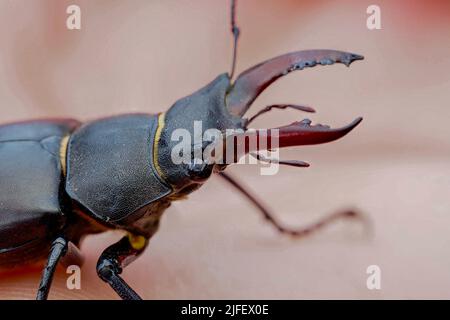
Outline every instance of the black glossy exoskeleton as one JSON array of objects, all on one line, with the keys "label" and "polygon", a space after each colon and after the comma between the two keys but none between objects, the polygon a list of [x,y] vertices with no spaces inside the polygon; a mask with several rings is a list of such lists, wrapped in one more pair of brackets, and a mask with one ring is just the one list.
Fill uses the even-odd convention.
[{"label": "black glossy exoskeleton", "polygon": [[[183,127],[194,136],[193,121],[202,121],[202,132],[212,128],[224,132],[228,129],[242,129],[245,135],[256,131],[246,131],[251,120],[242,117],[259,94],[274,81],[292,71],[319,65],[330,65],[338,62],[348,65],[362,57],[351,53],[329,50],[311,50],[290,53],[267,61],[245,71],[234,82],[229,74],[223,74],[197,92],[179,100],[166,112],[155,115],[135,114],[110,117],[82,124],[75,120],[44,120],[0,125],[0,268],[9,268],[47,258],[38,292],[37,299],[46,299],[57,263],[67,250],[69,242],[77,246],[84,235],[115,229],[126,230],[127,235],[104,251],[97,264],[98,273],[123,299],[139,299],[138,295],[119,276],[124,266],[132,261],[146,248],[149,239],[157,230],[161,214],[173,201],[181,199],[202,185],[213,172],[218,173],[250,199],[279,231],[298,236],[306,234],[337,218],[354,216],[354,212],[342,212],[328,217],[310,227],[299,230],[290,230],[280,226],[268,211],[235,180],[223,172],[227,164],[193,162],[177,164],[172,161],[171,154],[177,142],[172,139],[172,132]],[[320,125],[312,126],[308,120],[278,128],[280,147],[322,143],[338,139],[353,129],[362,119],[358,119],[346,127],[335,129]],[[313,113],[311,108],[292,105],[267,106],[259,115],[273,108],[293,108]],[[304,162],[278,161],[282,165],[307,166]],[[237,40],[238,31],[233,19],[233,32]],[[245,146],[245,152],[255,151]],[[272,131],[265,131],[268,138]]]}]

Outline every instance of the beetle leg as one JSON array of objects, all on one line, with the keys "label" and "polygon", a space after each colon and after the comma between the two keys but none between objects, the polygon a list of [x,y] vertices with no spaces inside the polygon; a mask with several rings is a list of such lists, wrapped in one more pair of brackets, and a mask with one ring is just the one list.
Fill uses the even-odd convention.
[{"label": "beetle leg", "polygon": [[62,266],[66,267],[66,268],[72,265],[76,265],[81,267],[84,263],[84,258],[80,250],[74,243],[68,241],[68,245],[66,254],[62,257],[61,258],[60,262]]},{"label": "beetle leg", "polygon": [[250,123],[263,114],[268,112],[275,108],[276,109],[283,109],[290,108],[305,112],[314,113],[315,111],[314,109],[308,106],[299,105],[287,104],[274,104],[276,105],[271,105],[267,106],[263,109],[256,113],[256,114],[245,121],[245,127],[247,127]]},{"label": "beetle leg", "polygon": [[219,172],[220,176],[224,178],[229,183],[243,194],[252,204],[256,206],[263,215],[266,220],[270,223],[281,233],[300,238],[311,234],[319,230],[333,222],[342,218],[349,219],[359,219],[362,221],[367,221],[364,216],[357,212],[350,210],[342,211],[323,217],[312,225],[297,229],[288,228],[280,224],[269,210],[258,200],[251,194],[239,182],[229,175],[223,172]]},{"label": "beetle leg", "polygon": [[40,283],[37,294],[36,300],[47,300],[48,295],[56,268],[59,261],[62,256],[64,256],[67,250],[68,244],[67,240],[62,237],[58,237],[52,244],[49,256],[45,267],[43,271]]},{"label": "beetle leg", "polygon": [[98,260],[97,267],[97,272],[100,278],[109,284],[122,299],[127,300],[141,300],[138,294],[118,275],[122,273],[123,268],[136,259],[145,249],[149,240],[141,236],[133,236],[129,235],[122,238],[121,240],[105,249]]}]

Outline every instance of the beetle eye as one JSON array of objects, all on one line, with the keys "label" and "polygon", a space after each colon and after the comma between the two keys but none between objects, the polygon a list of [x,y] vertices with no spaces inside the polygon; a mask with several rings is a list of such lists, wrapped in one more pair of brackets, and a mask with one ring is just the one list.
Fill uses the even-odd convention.
[{"label": "beetle eye", "polygon": [[196,158],[194,158],[190,164],[188,166],[188,173],[190,178],[195,181],[202,181],[206,179],[211,175],[212,171],[212,166],[208,164],[200,159]]}]

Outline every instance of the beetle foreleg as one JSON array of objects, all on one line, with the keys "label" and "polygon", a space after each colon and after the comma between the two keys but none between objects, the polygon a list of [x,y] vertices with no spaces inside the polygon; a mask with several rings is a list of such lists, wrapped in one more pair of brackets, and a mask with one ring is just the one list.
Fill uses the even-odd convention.
[{"label": "beetle foreleg", "polygon": [[40,284],[38,290],[36,300],[46,300],[50,289],[56,267],[61,257],[65,255],[68,245],[67,240],[59,236],[52,244],[49,256],[41,278]]},{"label": "beetle foreleg", "polygon": [[320,220],[309,226],[297,229],[288,228],[280,224],[276,219],[272,213],[251,194],[238,182],[232,177],[224,172],[220,172],[220,175],[228,182],[237,189],[251,202],[256,206],[263,215],[265,219],[269,222],[281,233],[290,235],[298,238],[306,236],[311,234],[319,230],[333,222],[342,218],[360,219],[362,221],[366,221],[365,217],[359,213],[351,210],[337,212],[322,218]]},{"label": "beetle foreleg", "polygon": [[126,236],[116,243],[104,250],[99,259],[97,265],[97,272],[100,278],[109,284],[122,299],[127,300],[139,300],[141,299],[137,293],[118,275],[122,273],[122,269],[137,258],[146,248],[148,240],[139,236]]},{"label": "beetle foreleg", "polygon": [[84,263],[84,258],[80,250],[74,243],[70,242],[68,242],[67,250],[65,255],[61,257],[61,258],[60,262],[62,266],[66,268],[72,265],[76,265],[81,267]]}]

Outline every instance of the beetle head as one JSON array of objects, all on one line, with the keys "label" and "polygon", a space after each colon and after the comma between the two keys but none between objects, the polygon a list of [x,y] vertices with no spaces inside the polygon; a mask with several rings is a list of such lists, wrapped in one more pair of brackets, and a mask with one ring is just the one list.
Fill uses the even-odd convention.
[{"label": "beetle head", "polygon": [[236,129],[243,128],[244,122],[240,116],[235,116],[230,113],[225,104],[226,95],[230,87],[230,80],[227,74],[222,74],[203,88],[188,96],[178,100],[164,115],[160,115],[160,124],[162,128],[158,143],[158,165],[164,179],[176,189],[186,189],[190,191],[195,189],[203,183],[212,173],[215,163],[210,161],[204,161],[202,155],[207,147],[214,142],[204,139],[205,133],[214,131],[219,132],[224,132],[228,129]]},{"label": "beetle head", "polygon": [[[312,125],[308,119],[281,127],[265,130],[249,130],[247,126],[249,122],[244,116],[252,104],[262,91],[279,78],[293,71],[315,66],[342,63],[348,66],[354,61],[363,59],[361,55],[331,50],[305,50],[282,55],[259,64],[241,73],[232,84],[228,74],[222,74],[206,86],[193,94],[179,100],[168,110],[160,124],[161,131],[158,140],[158,164],[162,176],[177,190],[182,190],[187,193],[199,187],[211,174],[214,170],[222,170],[229,164],[235,162],[246,153],[254,151],[249,143],[251,136],[264,137],[270,140],[276,132],[278,140],[278,147],[285,147],[325,143],[341,138],[357,126],[362,119],[358,118],[345,127],[334,129],[321,125]],[[298,107],[302,111],[315,112],[311,109]],[[274,146],[269,143],[264,146],[268,149]],[[232,157],[228,155],[232,146]]]}]

